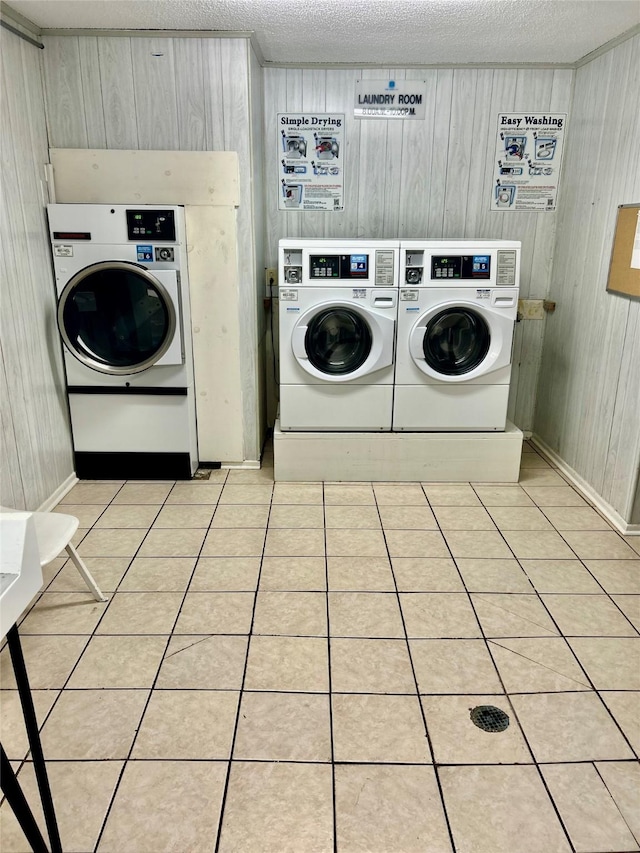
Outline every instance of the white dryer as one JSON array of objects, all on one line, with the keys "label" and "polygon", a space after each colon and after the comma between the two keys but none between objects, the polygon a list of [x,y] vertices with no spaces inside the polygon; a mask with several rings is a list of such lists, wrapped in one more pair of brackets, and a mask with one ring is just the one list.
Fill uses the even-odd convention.
[{"label": "white dryer", "polygon": [[391,429],[398,286],[399,242],[391,240],[324,240],[282,239],[279,245],[280,427],[286,431],[387,431]]},{"label": "white dryer", "polygon": [[401,240],[399,309],[393,421],[393,431],[500,431],[505,429],[508,403],[514,326],[517,316],[521,244],[516,241],[453,241]]},{"label": "white dryer", "polygon": [[192,346],[184,216],[182,207],[75,204],[55,204],[47,206],[58,300],[57,320],[62,341],[75,455],[76,475],[81,478],[191,478],[198,464]]}]

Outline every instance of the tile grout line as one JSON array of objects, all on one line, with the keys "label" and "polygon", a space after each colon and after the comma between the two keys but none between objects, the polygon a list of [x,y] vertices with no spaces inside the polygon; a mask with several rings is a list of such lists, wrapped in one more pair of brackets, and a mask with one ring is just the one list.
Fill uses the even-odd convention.
[{"label": "tile grout line", "polygon": [[627,827],[631,835],[640,847],[640,833],[637,833],[629,824],[619,806],[614,796],[602,775],[597,765],[597,760],[590,762],[601,781],[614,804],[622,820]]},{"label": "tile grout line", "polygon": [[329,724],[331,755],[332,787],[333,847],[334,853],[338,853],[337,814],[336,797],[336,769],[333,714],[333,690],[331,660],[331,630],[329,590],[330,590],[328,564],[326,504],[325,499],[325,484],[322,482],[322,503],[323,525],[324,558],[325,568],[327,631],[328,668],[329,686]]}]

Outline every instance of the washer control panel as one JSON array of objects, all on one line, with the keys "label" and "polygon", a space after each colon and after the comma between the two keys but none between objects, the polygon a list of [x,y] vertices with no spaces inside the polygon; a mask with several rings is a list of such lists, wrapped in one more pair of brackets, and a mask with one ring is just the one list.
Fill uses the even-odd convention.
[{"label": "washer control panel", "polygon": [[176,242],[176,230],[173,210],[127,209],[126,214],[128,240],[139,241],[143,238],[154,241]]}]

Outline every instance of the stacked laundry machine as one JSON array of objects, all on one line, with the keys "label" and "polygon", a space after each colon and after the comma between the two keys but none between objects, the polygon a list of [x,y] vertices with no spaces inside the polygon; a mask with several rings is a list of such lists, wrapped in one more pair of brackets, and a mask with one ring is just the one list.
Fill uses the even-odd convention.
[{"label": "stacked laundry machine", "polygon": [[518,303],[521,245],[517,241],[349,240],[282,239],[279,248],[280,383],[280,427],[281,431],[352,432],[464,432],[503,431],[506,424],[514,331]]}]

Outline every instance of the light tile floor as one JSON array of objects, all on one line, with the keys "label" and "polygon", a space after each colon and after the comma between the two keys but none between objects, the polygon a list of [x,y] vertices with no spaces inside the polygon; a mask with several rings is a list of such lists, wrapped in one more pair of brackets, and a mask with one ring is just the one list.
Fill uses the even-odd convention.
[{"label": "light tile floor", "polygon": [[[640,538],[622,537],[531,447],[524,447],[520,485],[273,483],[269,452],[262,471],[216,471],[207,482],[83,482],[74,487],[58,508],[79,517],[78,547],[110,601],[99,605],[88,596],[75,570],[61,559],[48,568],[45,591],[20,626],[65,852],[156,853],[373,851],[377,853],[619,853],[640,849]],[[6,649],[0,656],[2,683],[1,739],[32,802],[37,796]],[[489,734],[471,724],[470,708],[495,704],[511,718],[506,732]],[[26,850],[26,844],[6,804],[0,808],[0,846],[5,853]]]}]

